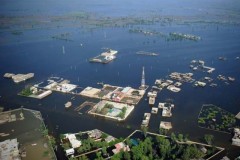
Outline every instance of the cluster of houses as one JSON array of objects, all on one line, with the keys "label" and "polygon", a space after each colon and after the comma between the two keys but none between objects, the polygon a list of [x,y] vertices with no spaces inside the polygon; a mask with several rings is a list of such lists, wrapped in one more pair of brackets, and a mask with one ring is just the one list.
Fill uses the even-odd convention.
[{"label": "cluster of houses", "polygon": [[[75,150],[82,146],[82,142],[78,137],[77,139],[77,135],[79,135],[79,133],[75,133],[77,134],[64,134],[64,139],[63,137],[62,142],[63,144],[63,139],[67,140],[68,140],[69,144],[70,144],[70,148],[65,150],[67,156],[74,156],[75,152]],[[87,134],[87,138],[88,137],[96,141],[97,141],[101,140],[103,133],[103,132],[97,129],[93,129],[95,130],[85,131],[87,132],[82,132],[82,134]],[[109,135],[107,135],[107,137],[103,139],[108,143],[115,140],[115,138],[113,136]]]},{"label": "cluster of houses", "polygon": [[155,82],[155,84],[159,90],[161,90],[166,87],[167,89],[173,92],[177,92],[181,91],[181,88],[178,88],[183,84],[180,82],[175,82],[175,83],[171,80],[157,79]]},{"label": "cluster of houses", "polygon": [[[174,104],[168,103],[159,103],[158,108],[163,109],[162,114],[163,117],[171,117],[172,115],[172,108],[174,108]],[[160,128],[166,129],[168,130],[172,128],[172,126],[171,122],[169,122],[161,121],[160,124]]]},{"label": "cluster of houses", "polygon": [[105,84],[102,89],[95,88],[91,87],[86,87],[80,94],[80,95],[92,98],[96,98],[104,100],[115,101],[113,102],[118,102],[135,105],[139,102],[145,93],[145,90],[142,90],[134,89],[130,87],[123,87],[113,86],[106,84]]}]

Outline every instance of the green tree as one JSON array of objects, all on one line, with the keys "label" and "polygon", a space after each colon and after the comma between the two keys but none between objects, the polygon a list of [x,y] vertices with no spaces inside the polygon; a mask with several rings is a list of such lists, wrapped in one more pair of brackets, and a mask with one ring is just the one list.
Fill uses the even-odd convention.
[{"label": "green tree", "polygon": [[152,139],[149,137],[148,137],[144,140],[143,147],[143,151],[144,155],[147,155],[152,154],[152,144],[153,146]]},{"label": "green tree", "polygon": [[70,157],[69,160],[76,160],[78,159],[74,157]]},{"label": "green tree", "polygon": [[55,149],[56,149],[56,141],[54,137],[53,136],[49,136],[49,142],[51,146]]},{"label": "green tree", "polygon": [[198,159],[204,156],[204,153],[202,152],[194,145],[195,146],[187,146],[187,147],[184,151],[183,149],[182,159],[185,160],[194,159]]},{"label": "green tree", "polygon": [[103,133],[101,137],[104,139],[108,137],[109,136],[105,133]]},{"label": "green tree", "polygon": [[127,145],[131,148],[132,147],[132,143],[130,139],[128,137],[125,141]]},{"label": "green tree", "polygon": [[77,159],[82,160],[88,160],[88,157],[85,155],[81,156]]},{"label": "green tree", "polygon": [[86,150],[85,149],[84,150],[85,146],[80,146],[77,150],[78,153],[82,153]]},{"label": "green tree", "polygon": [[95,160],[104,160],[104,158],[102,156],[101,152],[97,152],[96,154],[97,158],[96,156]]},{"label": "green tree", "polygon": [[106,155],[107,154],[107,150],[106,147],[103,147],[102,150],[103,155]]},{"label": "green tree", "polygon": [[184,137],[184,141],[187,142],[188,141],[189,135],[187,133]]},{"label": "green tree", "polygon": [[160,134],[165,135],[167,134],[167,130],[163,128],[160,128],[159,130]]},{"label": "green tree", "polygon": [[29,96],[33,94],[29,86],[27,87],[20,92],[21,95],[25,96]]},{"label": "green tree", "polygon": [[127,151],[123,153],[123,156],[124,160],[131,160],[131,156],[129,152],[128,153]]},{"label": "green tree", "polygon": [[143,156],[143,152],[140,148],[140,145],[141,143],[137,146],[132,147],[132,151],[131,149],[132,153],[133,157],[132,156],[133,160],[141,160],[142,154]]},{"label": "green tree", "polygon": [[118,160],[122,159],[122,156],[123,152],[121,150],[120,152],[116,154],[111,157],[111,160]]},{"label": "green tree", "polygon": [[175,140],[177,139],[175,133],[172,132],[171,134],[171,138],[173,141],[177,141]]},{"label": "green tree", "polygon": [[144,136],[145,138],[147,136],[147,132],[148,128],[144,126],[142,126],[141,129]]},{"label": "green tree", "polygon": [[60,139],[64,139],[65,137],[65,135],[64,134],[60,134],[59,138],[60,136]]},{"label": "green tree", "polygon": [[178,139],[179,141],[183,141],[183,135],[182,134],[178,134]]},{"label": "green tree", "polygon": [[48,135],[48,129],[44,128],[43,127],[42,133],[44,137],[47,137]]},{"label": "green tree", "polygon": [[160,152],[163,158],[165,159],[167,156],[168,158],[171,152],[171,147],[170,143],[168,139],[164,139],[162,142],[162,144],[158,147],[160,148]]}]

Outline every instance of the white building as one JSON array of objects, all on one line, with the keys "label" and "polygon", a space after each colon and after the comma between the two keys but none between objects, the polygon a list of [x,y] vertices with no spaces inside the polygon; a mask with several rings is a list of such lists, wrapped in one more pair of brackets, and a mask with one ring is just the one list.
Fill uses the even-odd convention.
[{"label": "white building", "polygon": [[232,139],[232,145],[239,146],[240,146],[240,129],[238,128],[234,128],[234,133],[235,133]]},{"label": "white building", "polygon": [[72,144],[70,145],[74,148],[77,148],[81,146],[81,141],[77,140],[75,134],[65,134],[66,138],[68,138],[70,143]]}]

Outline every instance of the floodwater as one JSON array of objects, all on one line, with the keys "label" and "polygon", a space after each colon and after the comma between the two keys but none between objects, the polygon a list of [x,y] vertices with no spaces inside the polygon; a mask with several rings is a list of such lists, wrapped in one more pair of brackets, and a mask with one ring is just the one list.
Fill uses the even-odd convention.
[{"label": "floodwater", "polygon": [[[64,104],[71,99],[72,95],[55,93],[44,99],[40,100],[16,96],[26,85],[38,83],[45,80],[51,76],[58,76],[67,79],[83,88],[88,86],[99,87],[97,81],[119,86],[129,86],[136,88],[140,87],[142,67],[145,67],[146,84],[152,86],[157,78],[164,78],[172,72],[192,72],[189,67],[191,60],[196,59],[205,61],[207,65],[217,69],[211,74],[195,71],[193,76],[196,80],[209,75],[218,85],[215,89],[208,86],[204,88],[194,88],[192,84],[184,83],[179,94],[164,90],[159,93],[155,105],[168,99],[172,99],[175,105],[172,118],[162,118],[159,113],[151,116],[149,131],[157,132],[161,120],[171,121],[173,126],[172,132],[189,134],[190,139],[199,141],[206,133],[215,135],[215,145],[227,148],[223,155],[226,154],[230,157],[234,157],[240,154],[239,149],[230,145],[231,135],[199,128],[197,124],[197,116],[203,104],[215,104],[236,115],[240,110],[240,60],[235,58],[240,56],[239,1],[235,0],[228,1],[224,0],[217,1],[195,1],[185,0],[181,2],[175,1],[151,1],[147,3],[143,1],[89,1],[85,0],[77,1],[58,1],[57,5],[54,1],[32,1],[26,0],[20,1],[14,0],[10,2],[4,0],[0,6],[1,24],[7,23],[11,27],[0,27],[0,75],[6,72],[19,73],[35,72],[35,78],[19,84],[15,84],[10,80],[0,77],[0,105],[8,109],[17,108],[21,106],[41,111],[46,124],[54,135],[61,133],[83,131],[97,128],[116,137],[127,137],[134,129],[139,129],[144,112],[152,111],[144,97],[125,122],[117,122],[96,117],[85,114],[81,115],[71,109],[65,111]],[[116,27],[110,26],[97,27],[89,26],[86,21],[73,23],[66,20],[60,21],[55,24],[51,19],[57,16],[87,12],[103,21],[108,18],[115,20],[121,17],[139,17],[147,19],[156,15],[164,19],[152,24],[129,24]],[[200,41],[183,40],[167,41],[161,37],[153,35],[146,35],[139,33],[129,33],[129,28],[158,31],[167,35],[171,32],[176,32],[196,35],[201,37]],[[104,46],[119,51],[117,59],[106,65],[88,62],[88,59],[101,53]],[[228,85],[216,79],[219,74],[234,77],[236,80]],[[64,33],[70,33],[70,41],[53,39],[50,37]],[[159,53],[159,56],[148,56],[136,55],[137,51],[145,51]],[[72,102],[75,107],[89,99],[77,96]],[[60,150],[56,153],[59,159],[64,159],[63,154]],[[3,20],[8,16],[15,17],[7,22]],[[23,33],[17,36],[12,33],[19,30]],[[219,61],[219,56],[226,57],[226,61]],[[65,52],[61,51],[64,45]],[[163,22],[166,17],[170,19]],[[128,124],[132,129],[127,129]],[[42,24],[37,23],[41,19]],[[21,16],[26,18],[16,18]],[[12,21],[15,25],[10,25]]]}]

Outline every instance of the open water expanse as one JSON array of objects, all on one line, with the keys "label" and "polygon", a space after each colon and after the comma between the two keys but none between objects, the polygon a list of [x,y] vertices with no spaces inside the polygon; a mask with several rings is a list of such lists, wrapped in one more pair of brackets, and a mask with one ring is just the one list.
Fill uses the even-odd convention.
[{"label": "open water expanse", "polygon": [[[90,116],[86,114],[80,115],[72,109],[65,111],[64,104],[71,99],[72,95],[55,92],[47,98],[40,100],[22,97],[17,95],[26,85],[38,83],[52,76],[62,77],[83,88],[88,86],[99,87],[98,82],[125,87],[129,86],[136,88],[140,87],[142,67],[145,67],[146,84],[153,86],[156,79],[164,78],[172,72],[178,72],[185,73],[194,72],[194,79],[198,80],[203,77],[210,76],[218,86],[213,88],[208,86],[201,88],[193,87],[193,84],[184,83],[179,93],[171,92],[165,89],[158,94],[155,105],[168,99],[172,99],[175,105],[172,118],[162,118],[159,113],[151,117],[149,131],[158,132],[160,121],[165,120],[172,122],[173,127],[172,132],[188,134],[191,140],[201,141],[204,134],[212,134],[216,137],[213,144],[227,148],[220,157],[226,154],[231,158],[240,155],[240,148],[231,146],[231,139],[232,135],[199,128],[197,122],[198,115],[203,104],[214,104],[234,114],[240,113],[240,59],[236,59],[240,54],[240,1],[234,0],[193,1],[189,0],[179,1],[123,1],[89,1],[85,0],[75,1],[42,1],[14,0],[10,1],[2,0],[0,8],[0,19],[1,23],[0,36],[0,103],[6,110],[17,108],[21,106],[41,111],[46,124],[54,135],[61,133],[83,131],[97,128],[116,137],[127,137],[134,129],[139,129],[144,113],[152,111],[145,96],[124,123]],[[76,23],[63,19],[57,25],[52,22],[53,17],[81,13],[92,14],[100,20],[96,24],[107,19],[118,19],[123,25],[93,26],[75,19]],[[157,35],[145,35],[141,33],[130,33],[129,29],[138,29],[160,32],[167,35],[171,32],[175,32],[200,36],[201,40],[197,41],[187,40],[169,40]],[[104,46],[118,51],[117,59],[108,64],[89,63],[88,59],[101,53]],[[2,77],[6,72],[15,73],[35,73],[35,77],[25,82],[18,84]],[[217,69],[211,74],[198,71],[193,72],[188,66],[193,59],[204,60],[206,65]],[[127,24],[121,17],[139,17],[148,20],[155,16],[162,17],[165,21],[161,20],[149,24]],[[228,85],[216,79],[219,74],[234,77],[236,80]],[[69,33],[69,41],[54,39],[50,37],[64,33]],[[136,55],[137,51],[148,51],[160,54],[157,56],[150,56]],[[88,99],[77,96],[73,101],[74,108]],[[64,159],[62,151],[58,151],[56,156],[60,159]],[[217,57],[226,57],[227,61],[221,61]],[[14,31],[20,31],[22,34],[13,34]],[[65,53],[61,50],[64,45]],[[127,129],[128,124],[132,129]]]}]

